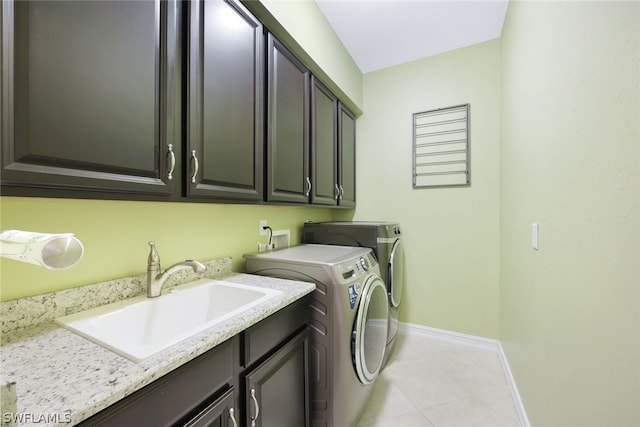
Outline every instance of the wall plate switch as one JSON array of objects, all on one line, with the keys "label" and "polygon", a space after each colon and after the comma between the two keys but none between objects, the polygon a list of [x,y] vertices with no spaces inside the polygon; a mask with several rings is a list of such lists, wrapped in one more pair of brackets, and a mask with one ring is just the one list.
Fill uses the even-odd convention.
[{"label": "wall plate switch", "polygon": [[264,236],[268,235],[268,230],[263,228],[268,226],[268,224],[267,220],[260,220],[259,223],[259,235]]},{"label": "wall plate switch", "polygon": [[540,249],[539,248],[539,225],[536,223],[532,223],[531,228],[531,241],[532,247],[536,250]]}]

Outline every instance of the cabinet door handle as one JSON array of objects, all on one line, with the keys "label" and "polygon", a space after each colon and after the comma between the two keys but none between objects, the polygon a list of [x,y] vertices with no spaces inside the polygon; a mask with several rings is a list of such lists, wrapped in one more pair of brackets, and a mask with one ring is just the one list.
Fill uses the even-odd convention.
[{"label": "cabinet door handle", "polygon": [[234,408],[230,408],[229,411],[229,417],[231,420],[233,424],[233,427],[238,427],[234,415]]},{"label": "cabinet door handle", "polygon": [[305,196],[309,196],[311,192],[312,186],[312,184],[308,176],[306,178],[305,176],[307,186],[307,190],[305,192]]},{"label": "cabinet door handle", "polygon": [[336,185],[335,183],[335,187],[334,198],[335,200],[339,200],[340,198],[340,188],[337,183]]},{"label": "cabinet door handle", "polygon": [[340,192],[339,197],[341,199],[343,199],[344,195],[344,190],[342,185],[342,183],[339,187]]},{"label": "cabinet door handle", "polygon": [[170,169],[168,172],[167,180],[172,180],[173,178],[173,173],[175,169],[175,162],[176,164],[175,154],[173,150],[173,144],[168,144],[168,152],[170,159]]},{"label": "cabinet door handle", "polygon": [[196,177],[198,173],[199,167],[199,163],[196,154],[196,150],[192,150],[192,157],[194,165],[194,170],[191,180],[192,183],[196,183]]},{"label": "cabinet door handle", "polygon": [[259,415],[260,410],[259,407],[258,401],[257,401],[255,389],[251,389],[251,397],[253,401],[255,408],[255,416],[251,417],[251,427],[255,427],[256,425],[256,421]]}]

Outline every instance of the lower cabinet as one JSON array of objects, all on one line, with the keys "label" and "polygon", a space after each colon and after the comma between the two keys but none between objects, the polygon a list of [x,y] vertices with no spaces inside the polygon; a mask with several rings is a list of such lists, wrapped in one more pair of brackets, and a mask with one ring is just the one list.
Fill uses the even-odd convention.
[{"label": "lower cabinet", "polygon": [[79,426],[196,427],[309,427],[308,341],[309,305],[308,298],[304,298],[284,308],[244,331],[82,422]]},{"label": "lower cabinet", "polygon": [[305,329],[267,360],[249,372],[244,377],[245,413],[247,417],[245,423],[246,427],[305,427],[310,425],[309,408],[308,353],[308,331]]}]

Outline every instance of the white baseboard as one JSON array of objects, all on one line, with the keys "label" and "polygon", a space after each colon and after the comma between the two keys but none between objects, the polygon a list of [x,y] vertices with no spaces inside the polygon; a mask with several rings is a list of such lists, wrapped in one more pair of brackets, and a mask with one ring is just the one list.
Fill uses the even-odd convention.
[{"label": "white baseboard", "polygon": [[496,353],[502,365],[508,385],[515,403],[520,421],[521,427],[531,427],[528,419],[507,359],[501,344],[498,340],[481,337],[414,324],[401,322],[399,325],[399,333],[406,335],[421,335],[454,343],[466,345],[491,351]]},{"label": "white baseboard", "polygon": [[501,343],[497,340],[498,350],[498,355],[502,364],[508,384],[509,384],[511,393],[514,400],[520,421],[521,425],[524,427],[531,427],[527,416],[513,376],[507,359],[502,347]]},{"label": "white baseboard", "polygon": [[440,329],[409,323],[399,323],[399,332],[408,335],[423,335],[438,339],[460,344],[464,344],[496,351],[497,351],[498,340],[471,335]]}]

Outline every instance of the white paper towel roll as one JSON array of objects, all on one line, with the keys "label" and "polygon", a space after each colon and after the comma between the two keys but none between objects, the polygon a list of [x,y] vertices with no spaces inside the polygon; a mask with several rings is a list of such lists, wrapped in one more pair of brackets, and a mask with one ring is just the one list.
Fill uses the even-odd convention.
[{"label": "white paper towel roll", "polygon": [[49,234],[17,230],[7,230],[0,233],[0,256],[32,264],[39,265],[51,270],[61,270],[70,268],[77,264],[82,258],[84,251],[82,243],[71,233],[59,234]]}]

